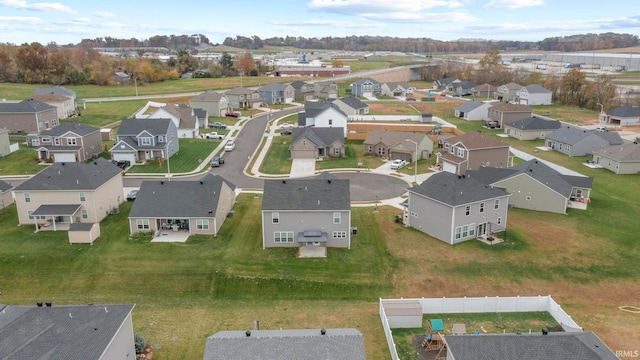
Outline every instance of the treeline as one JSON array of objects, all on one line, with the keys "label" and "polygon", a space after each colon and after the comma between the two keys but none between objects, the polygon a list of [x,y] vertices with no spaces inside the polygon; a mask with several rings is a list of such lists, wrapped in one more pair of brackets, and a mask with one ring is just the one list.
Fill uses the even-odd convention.
[{"label": "treeline", "polygon": [[145,40],[141,40],[133,38],[129,39],[121,39],[109,37],[102,37],[91,39],[84,39],[77,45],[84,48],[94,48],[98,47],[119,48],[142,47],[164,47],[171,50],[184,49],[189,49],[197,46],[200,44],[210,44],[209,40],[204,34],[196,34],[194,35],[157,35]]},{"label": "treeline", "polygon": [[585,51],[621,48],[636,46],[640,43],[637,35],[627,34],[620,34],[608,32],[609,33],[595,34],[592,33],[559,37],[546,38],[539,43],[540,50],[559,51]]}]

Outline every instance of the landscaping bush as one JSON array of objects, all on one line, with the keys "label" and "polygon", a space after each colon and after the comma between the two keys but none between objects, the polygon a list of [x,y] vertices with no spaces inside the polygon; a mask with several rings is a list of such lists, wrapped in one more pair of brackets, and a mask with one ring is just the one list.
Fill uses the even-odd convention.
[{"label": "landscaping bush", "polygon": [[145,351],[145,347],[146,341],[143,336],[139,335],[140,334],[135,334],[134,337],[134,343],[136,355],[140,355],[141,354]]}]

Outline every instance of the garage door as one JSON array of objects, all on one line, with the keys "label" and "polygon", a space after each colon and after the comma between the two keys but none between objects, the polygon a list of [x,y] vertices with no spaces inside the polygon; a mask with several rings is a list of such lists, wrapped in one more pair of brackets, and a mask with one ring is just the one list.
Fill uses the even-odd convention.
[{"label": "garage door", "polygon": [[119,161],[128,161],[132,164],[133,164],[137,161],[135,161],[135,156],[134,154],[126,153],[113,153],[112,156],[112,160]]},{"label": "garage door", "polygon": [[390,159],[393,160],[394,160],[398,159],[407,161],[408,163],[412,161],[411,156],[411,154],[400,152],[392,152],[391,155]]},{"label": "garage door", "polygon": [[316,151],[314,150],[293,150],[292,153],[292,158],[297,159],[303,159],[301,158],[310,159],[315,159],[316,157]]},{"label": "garage door", "polygon": [[54,154],[54,161],[57,162],[76,162],[76,159],[75,154],[65,153],[58,153]]},{"label": "garage door", "polygon": [[457,170],[457,166],[454,164],[449,163],[445,162],[443,162],[443,170],[447,172],[453,173],[455,174]]}]

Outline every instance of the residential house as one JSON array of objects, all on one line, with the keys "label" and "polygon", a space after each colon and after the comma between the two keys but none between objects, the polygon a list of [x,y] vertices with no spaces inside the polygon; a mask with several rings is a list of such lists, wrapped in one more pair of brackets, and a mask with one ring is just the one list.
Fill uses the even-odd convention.
[{"label": "residential house", "polygon": [[348,117],[337,105],[325,100],[320,101],[310,101],[305,103],[304,107],[304,111],[298,113],[298,125],[302,127],[307,127],[311,126],[320,127],[334,127],[343,128],[345,138],[347,135],[347,127]]},{"label": "residential house", "polygon": [[489,102],[485,102],[473,100],[467,101],[455,108],[455,116],[462,118],[468,121],[484,120],[488,120],[488,109],[494,105]]},{"label": "residential house", "polygon": [[12,194],[13,187],[12,185],[4,181],[0,180],[0,209],[3,209],[13,203],[13,192]]},{"label": "residential house", "polygon": [[489,99],[493,99],[495,98],[495,94],[497,91],[497,87],[486,83],[481,85],[475,86],[471,89],[471,94],[473,97]]},{"label": "residential house", "polygon": [[592,154],[593,151],[609,147],[613,145],[621,145],[623,141],[617,132],[603,132],[595,130],[591,130],[583,129],[571,126],[564,126],[547,135],[546,143],[546,147],[570,156],[583,156]]},{"label": "residential house", "polygon": [[415,90],[415,88],[411,86],[406,82],[386,82],[381,85],[381,92],[385,95],[391,97],[396,97],[405,98],[408,96],[412,95]]},{"label": "residential house", "polygon": [[177,129],[178,138],[197,138],[200,136],[199,123],[197,116],[195,114],[194,109],[186,105],[166,104],[145,117],[148,119],[171,119]]},{"label": "residential house", "polygon": [[241,87],[237,87],[224,92],[228,99],[228,104],[230,108],[235,109],[256,109],[261,107],[263,103],[259,92],[255,90],[247,88]]},{"label": "residential house", "polygon": [[456,88],[461,84],[462,80],[458,79],[455,79],[451,81],[445,88],[446,91],[450,91],[451,92],[456,91]]},{"label": "residential house", "polygon": [[490,187],[469,177],[462,175],[457,175],[447,172],[440,172],[431,176],[417,187],[408,188],[409,195],[405,219],[406,224],[431,236],[452,245],[468,240],[491,235],[505,230],[507,221],[507,214],[509,193],[500,187]]},{"label": "residential house", "polygon": [[509,164],[509,158],[510,154],[509,145],[489,135],[478,131],[448,138],[443,140],[443,150],[437,154],[437,162],[441,164],[442,170],[460,175],[464,174],[469,170],[476,170],[481,167],[487,166],[500,167],[507,167]]},{"label": "residential house", "polygon": [[294,90],[294,101],[307,101],[315,99],[314,90],[314,86],[303,81],[298,80],[290,84]]},{"label": "residential house", "polygon": [[496,90],[495,95],[495,99],[504,102],[511,102],[516,100],[517,94],[523,87],[523,86],[516,83],[511,82],[500,86]]},{"label": "residential house", "polygon": [[0,359],[85,359],[108,360],[135,359],[136,357],[132,319],[133,304],[73,305],[62,305],[38,302],[35,306],[0,305]]},{"label": "residential house", "polygon": [[473,334],[444,336],[447,346],[447,359],[464,360],[473,360],[484,357],[496,360],[528,359],[533,360],[553,359],[608,360],[615,360],[619,357],[592,332],[549,332],[545,331],[540,333],[492,334],[485,334],[478,336]]},{"label": "residential house", "polygon": [[59,119],[65,119],[73,115],[76,109],[75,104],[72,98],[65,96],[53,93],[48,93],[50,94],[36,95],[32,96],[31,98],[37,101],[56,107],[57,113]]},{"label": "residential house", "polygon": [[452,82],[456,80],[457,79],[450,78],[446,77],[448,78],[438,79],[440,80],[435,80],[432,85],[433,88],[441,90],[445,90],[450,86]]},{"label": "residential house", "polygon": [[0,159],[4,158],[6,156],[12,152],[10,139],[9,137],[9,133],[10,131],[6,129],[0,129]]},{"label": "residential house", "polygon": [[332,103],[336,105],[348,116],[365,115],[369,113],[369,107],[366,103],[353,96],[348,97],[344,97],[333,100]]},{"label": "residential house", "polygon": [[39,133],[58,125],[59,121],[56,107],[38,101],[33,99],[27,99],[17,103],[0,102],[0,128],[4,128],[12,132],[23,133]]},{"label": "residential house", "polygon": [[509,206],[530,210],[551,212],[565,215],[568,207],[585,210],[589,201],[593,182],[593,178],[582,176],[564,175],[538,159],[533,159],[509,168],[481,168],[475,171],[467,172],[467,176],[490,186],[503,188],[510,193]]},{"label": "residential house", "polygon": [[100,129],[90,126],[73,122],[66,122],[42,133],[35,139],[31,142],[32,146],[38,146],[37,152],[38,158],[47,161],[52,160],[55,162],[84,162],[99,155],[102,151],[102,142]]},{"label": "residential house", "polygon": [[[208,128],[208,118],[209,116],[207,110],[199,108],[192,108],[193,114],[196,118],[198,128]],[[182,104],[178,106],[184,107],[188,106]]]},{"label": "residential house", "polygon": [[628,106],[622,106],[617,108],[606,111],[601,112],[600,117],[600,123],[604,125],[605,124],[620,126],[631,126],[640,124],[640,108],[636,107]]},{"label": "residential house", "polygon": [[52,164],[23,183],[14,188],[14,195],[17,208],[19,224],[24,225],[36,225],[36,230],[67,230],[69,225],[73,223],[95,223],[99,222],[116,209],[124,201],[122,175],[122,169],[101,157],[94,161],[86,164],[78,162],[68,163],[60,162]]},{"label": "residential house", "polygon": [[562,124],[557,120],[549,120],[533,116],[525,119],[515,121],[505,125],[504,129],[505,133],[511,137],[521,140],[529,140],[544,139],[546,135],[560,128]]},{"label": "residential house", "polygon": [[158,235],[163,231],[185,231],[190,235],[217,235],[225,220],[235,204],[235,185],[220,176],[209,174],[197,181],[143,181],[141,185],[129,215],[130,233],[143,232],[152,232]]},{"label": "residential house", "polygon": [[78,100],[74,91],[62,86],[57,85],[51,88],[39,88],[34,90],[34,95],[44,95],[52,93],[70,98],[72,99],[74,106]]},{"label": "residential house", "polygon": [[410,162],[430,157],[434,147],[433,140],[424,133],[377,130],[373,130],[367,137],[364,142],[365,152],[370,155],[385,157],[391,160],[401,159]]},{"label": "residential house", "polygon": [[335,359],[366,360],[363,335],[358,330],[351,328],[341,329],[262,330],[242,331],[221,331],[207,338],[203,360],[236,360],[259,359],[263,360],[304,359],[324,360]]},{"label": "residential house", "polygon": [[130,75],[125,72],[115,72],[113,77],[114,79],[114,83],[117,85],[123,85],[127,83],[131,80],[131,75]]},{"label": "residential house", "polygon": [[329,127],[306,127],[302,128],[294,128],[292,131],[292,138],[290,148],[291,159],[309,158],[314,159],[321,159],[325,157],[335,158],[340,157],[344,157],[345,153],[344,129],[337,127],[327,128]]},{"label": "residential house", "polygon": [[215,92],[215,91],[208,90],[194,97],[189,100],[189,105],[193,108],[200,108],[206,110],[209,115],[218,117],[223,116],[229,111],[229,101],[227,97],[224,93]]},{"label": "residential house", "polygon": [[488,115],[489,119],[486,123],[486,126],[490,128],[503,128],[512,122],[532,117],[533,115],[533,109],[527,105],[507,103],[501,103],[493,106],[488,109]]},{"label": "residential house", "polygon": [[314,91],[314,96],[319,99],[333,99],[338,98],[338,85],[333,81],[319,81],[313,83]]},{"label": "residential house", "polygon": [[476,85],[476,84],[470,81],[464,81],[458,82],[452,90],[452,91],[463,96],[468,96],[472,95],[472,89],[477,86]]},{"label": "residential house", "polygon": [[381,94],[381,84],[377,81],[371,78],[362,78],[350,84],[350,88],[352,96],[361,97],[375,97]]},{"label": "residential house", "polygon": [[350,185],[348,179],[338,179],[330,175],[308,179],[265,179],[262,209],[262,228],[263,248],[274,247],[299,247],[303,257],[305,250],[324,250],[326,256],[326,247],[351,248],[351,218]]},{"label": "residential house", "polygon": [[257,90],[262,100],[265,104],[281,104],[290,103],[294,101],[295,91],[293,87],[288,84],[274,83],[270,83],[265,85],[258,88]]},{"label": "residential house", "polygon": [[552,105],[552,92],[549,90],[541,86],[534,84],[532,84],[521,88],[517,93],[516,97],[515,102],[525,105],[533,106],[534,105]]},{"label": "residential house", "polygon": [[636,142],[631,143],[624,143],[620,145],[616,145],[600,149],[593,150],[593,158],[592,162],[617,174],[640,174],[640,145]]},{"label": "residential house", "polygon": [[168,159],[179,150],[178,131],[174,122],[170,119],[124,119],[121,123],[116,138],[116,144],[109,150],[113,160],[119,161],[124,160],[132,163],[149,161],[159,159]]}]

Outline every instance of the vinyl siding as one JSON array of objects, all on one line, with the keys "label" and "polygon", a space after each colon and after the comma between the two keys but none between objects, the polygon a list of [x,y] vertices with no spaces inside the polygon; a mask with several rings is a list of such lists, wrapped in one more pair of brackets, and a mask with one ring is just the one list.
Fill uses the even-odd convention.
[{"label": "vinyl siding", "polygon": [[[350,239],[350,211],[339,211],[341,214],[341,224],[333,224],[333,211],[297,211],[293,212],[281,211],[263,211],[262,216],[264,244],[265,247],[298,247],[297,237],[299,232],[314,230],[319,230],[327,233],[327,247],[349,247]],[[289,231],[294,233],[294,243],[274,243],[274,231]],[[331,234],[335,231],[346,231],[347,237],[342,239],[333,239]],[[279,224],[272,224],[272,213],[279,212]]]}]

